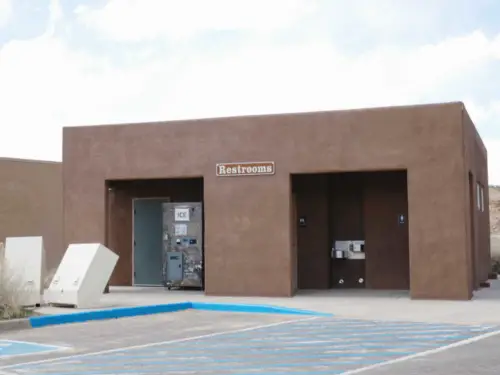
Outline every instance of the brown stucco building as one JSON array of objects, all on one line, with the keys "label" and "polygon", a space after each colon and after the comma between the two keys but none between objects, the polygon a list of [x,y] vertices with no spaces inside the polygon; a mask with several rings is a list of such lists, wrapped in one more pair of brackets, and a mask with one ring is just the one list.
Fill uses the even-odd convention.
[{"label": "brown stucco building", "polygon": [[[132,285],[139,265],[134,265],[134,228],[144,225],[134,219],[135,199],[148,197],[173,202],[203,202],[204,293],[212,295],[292,296],[299,289],[360,288],[381,289],[409,289],[412,298],[469,299],[481,282],[487,280],[490,264],[488,197],[487,156],[486,150],[462,102],[429,105],[167,122],[64,128],[63,154],[65,242],[102,242],[119,254],[120,258],[110,285]],[[364,259],[337,259],[336,241],[364,241]],[[245,162],[253,162],[254,169],[247,169]]]},{"label": "brown stucco building", "polygon": [[5,237],[28,236],[43,236],[46,255],[46,263],[48,270],[57,267],[64,252],[63,229],[63,200],[62,177],[62,163],[58,162],[41,161],[5,158],[0,158],[0,242],[5,242]]}]

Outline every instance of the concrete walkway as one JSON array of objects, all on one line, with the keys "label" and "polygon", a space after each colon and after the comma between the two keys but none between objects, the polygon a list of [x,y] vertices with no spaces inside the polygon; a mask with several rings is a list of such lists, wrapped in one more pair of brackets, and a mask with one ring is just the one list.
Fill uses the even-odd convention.
[{"label": "concrete walkway", "polygon": [[[332,313],[338,317],[366,319],[371,320],[429,322],[434,322],[464,324],[500,324],[500,280],[494,280],[490,289],[486,288],[476,292],[473,301],[454,301],[410,300],[407,292],[375,291],[363,290],[337,291],[304,291],[292,298],[228,297],[218,297],[204,296],[202,292],[176,291],[168,291],[162,288],[113,287],[110,293],[103,296],[100,304],[95,308],[108,308],[122,306],[131,306],[161,304],[176,302],[189,301],[270,304],[288,307],[306,309]],[[83,310],[44,307],[38,310],[44,314],[70,313]]]}]

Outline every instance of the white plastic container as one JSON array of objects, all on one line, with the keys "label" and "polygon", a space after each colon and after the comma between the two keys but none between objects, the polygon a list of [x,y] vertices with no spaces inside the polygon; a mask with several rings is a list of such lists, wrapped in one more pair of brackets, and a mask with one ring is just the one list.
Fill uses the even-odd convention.
[{"label": "white plastic container", "polygon": [[45,293],[45,302],[49,304],[84,308],[95,307],[98,303],[109,280],[118,260],[118,255],[113,252],[102,244],[95,243],[93,244],[73,244],[69,245],[49,287]]},{"label": "white plastic container", "polygon": [[6,278],[3,282],[8,282],[9,286],[18,302],[22,306],[34,306],[42,303],[44,280],[46,275],[45,252],[43,242],[43,237],[37,236],[31,237],[10,237],[6,238],[4,254],[5,270],[6,274],[1,277]]}]

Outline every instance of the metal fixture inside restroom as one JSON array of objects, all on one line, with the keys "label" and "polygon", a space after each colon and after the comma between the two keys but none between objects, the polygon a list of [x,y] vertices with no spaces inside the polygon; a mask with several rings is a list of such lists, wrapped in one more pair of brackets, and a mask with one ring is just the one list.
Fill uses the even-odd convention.
[{"label": "metal fixture inside restroom", "polygon": [[365,258],[365,253],[364,249],[365,241],[361,240],[352,240],[350,241],[335,241],[331,251],[331,258],[336,259],[361,260]]}]

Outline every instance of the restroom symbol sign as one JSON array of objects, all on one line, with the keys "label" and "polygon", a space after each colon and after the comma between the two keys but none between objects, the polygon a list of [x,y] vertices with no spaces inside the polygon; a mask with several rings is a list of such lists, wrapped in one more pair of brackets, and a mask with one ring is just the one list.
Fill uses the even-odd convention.
[{"label": "restroom symbol sign", "polygon": [[176,208],[175,211],[175,221],[189,221],[190,217],[190,212],[188,208]]}]

